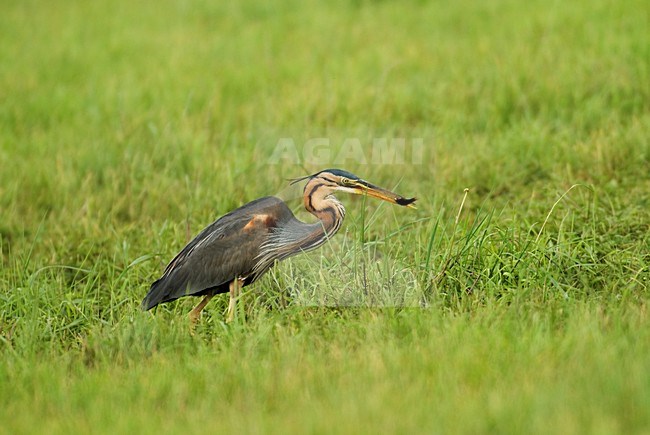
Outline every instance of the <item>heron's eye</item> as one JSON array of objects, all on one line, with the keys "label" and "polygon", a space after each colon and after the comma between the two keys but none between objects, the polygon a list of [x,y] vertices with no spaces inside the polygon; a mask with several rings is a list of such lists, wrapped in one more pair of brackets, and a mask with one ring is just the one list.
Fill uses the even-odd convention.
[{"label": "heron's eye", "polygon": [[343,177],[341,179],[341,184],[348,186],[351,186],[353,184],[351,180],[347,178]]}]

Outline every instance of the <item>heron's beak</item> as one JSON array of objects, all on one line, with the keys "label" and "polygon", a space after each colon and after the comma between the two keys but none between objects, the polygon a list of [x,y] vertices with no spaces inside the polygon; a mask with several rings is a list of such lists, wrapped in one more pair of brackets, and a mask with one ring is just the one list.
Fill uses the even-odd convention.
[{"label": "heron's beak", "polygon": [[415,209],[416,208],[413,204],[417,198],[405,198],[393,192],[368,183],[364,181],[360,181],[355,185],[357,193],[364,194],[395,204]]}]

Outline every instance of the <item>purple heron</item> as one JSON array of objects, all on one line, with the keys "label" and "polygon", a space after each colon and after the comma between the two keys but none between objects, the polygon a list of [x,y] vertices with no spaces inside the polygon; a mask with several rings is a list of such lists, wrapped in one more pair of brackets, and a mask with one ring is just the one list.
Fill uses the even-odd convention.
[{"label": "purple heron", "polygon": [[333,194],[337,192],[366,195],[399,205],[412,207],[417,198],[406,198],[390,191],[376,186],[348,172],[338,169],[328,169],[293,181],[293,183],[307,179],[303,194],[304,207],[319,220],[314,223],[305,223],[297,219],[286,204],[277,197],[269,196],[252,201],[221,217],[204,229],[177,254],[167,266],[161,278],[154,282],[142,303],[142,308],[147,311],[161,303],[169,302],[185,296],[205,296],[189,315],[193,324],[197,321],[203,308],[217,294],[230,292],[227,320],[232,320],[236,301],[241,288],[254,282],[273,266],[275,262],[318,247],[338,231],[345,216],[345,209]]}]

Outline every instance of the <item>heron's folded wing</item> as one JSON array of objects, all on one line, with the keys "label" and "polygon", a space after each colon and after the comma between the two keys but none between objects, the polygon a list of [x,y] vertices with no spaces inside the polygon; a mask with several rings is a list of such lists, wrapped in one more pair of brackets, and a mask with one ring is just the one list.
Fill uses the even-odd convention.
[{"label": "heron's folded wing", "polygon": [[[247,204],[215,221],[200,233],[170,262],[161,278],[153,283],[142,304],[143,309],[147,310],[163,302],[172,301],[183,296],[203,294],[207,289],[213,289],[217,292],[227,291],[227,284],[237,277],[245,276],[253,267],[261,245],[277,221],[272,219],[259,225],[255,225],[257,217],[270,215],[277,212],[279,208],[287,206],[276,197],[265,197]],[[224,289],[215,289],[223,285]]]}]

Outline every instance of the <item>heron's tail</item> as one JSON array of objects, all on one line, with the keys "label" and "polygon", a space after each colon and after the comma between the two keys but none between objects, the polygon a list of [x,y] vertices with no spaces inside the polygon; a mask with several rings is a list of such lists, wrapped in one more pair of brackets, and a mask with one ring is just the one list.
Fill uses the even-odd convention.
[{"label": "heron's tail", "polygon": [[169,292],[165,277],[156,280],[151,286],[149,291],[143,300],[141,304],[141,308],[145,311],[149,310],[153,308],[159,304],[165,301],[169,296]]},{"label": "heron's tail", "polygon": [[152,283],[149,291],[143,300],[141,306],[144,311],[149,310],[161,303],[170,302],[182,297],[191,294],[187,291],[191,286],[189,273],[184,269],[180,269],[169,272],[165,272],[161,278]]}]

